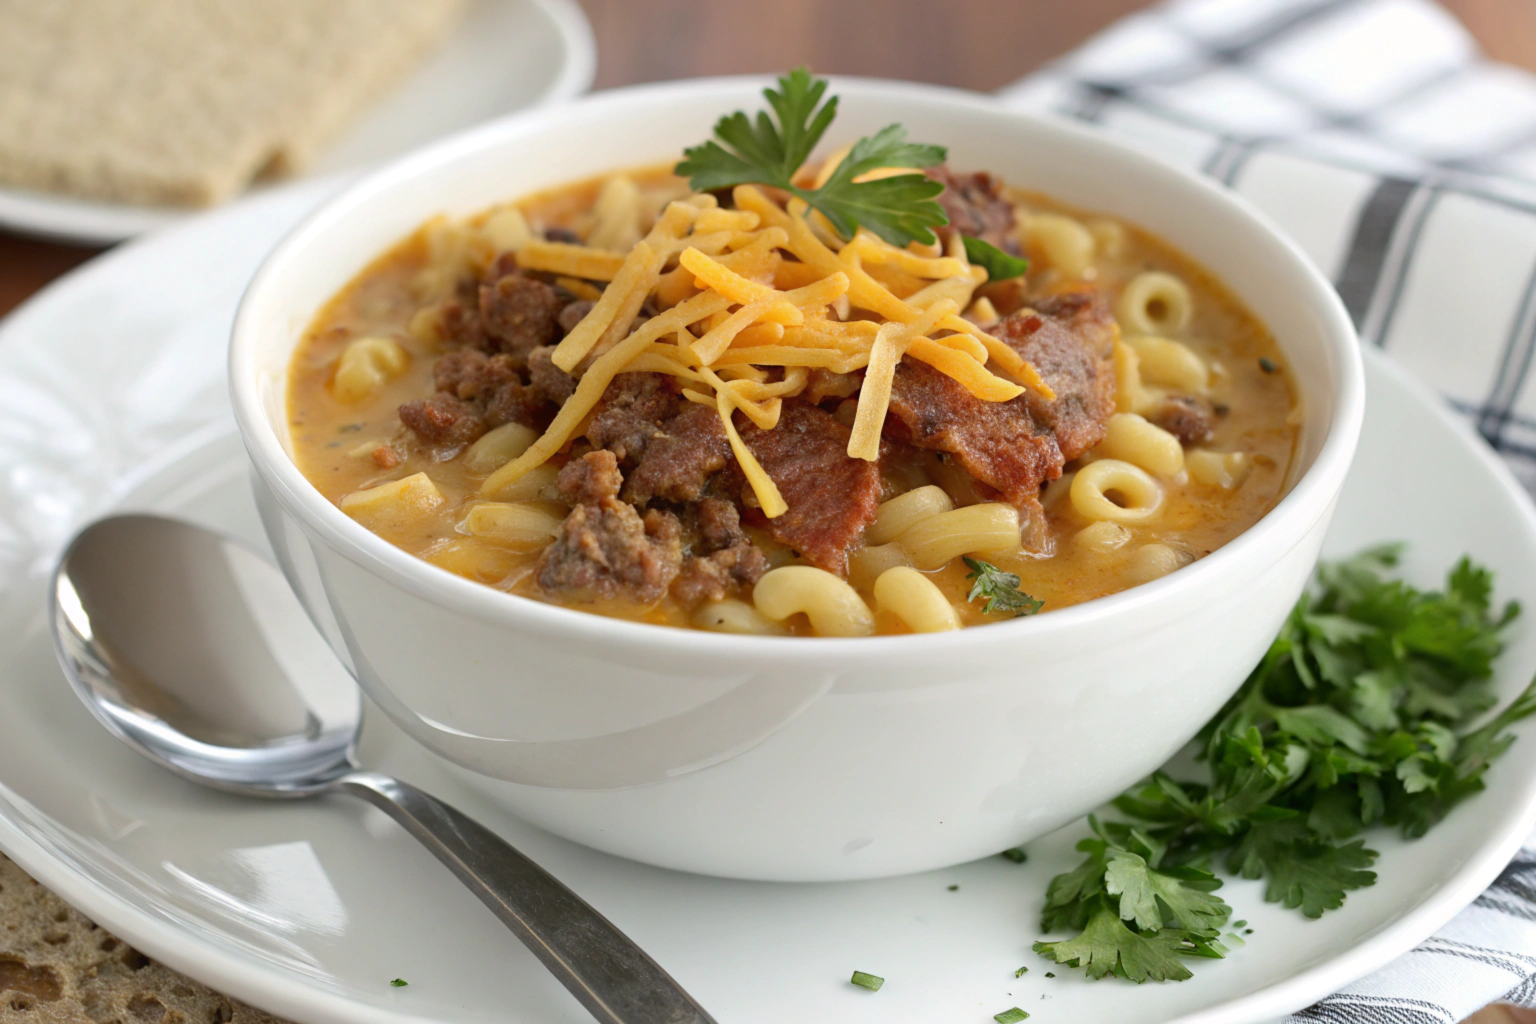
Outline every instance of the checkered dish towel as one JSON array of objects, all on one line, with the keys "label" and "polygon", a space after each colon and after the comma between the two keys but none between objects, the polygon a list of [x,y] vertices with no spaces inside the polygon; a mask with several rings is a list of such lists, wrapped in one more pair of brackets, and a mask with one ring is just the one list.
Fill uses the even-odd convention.
[{"label": "checkered dish towel", "polygon": [[[1530,369],[1536,349],[1536,76],[1482,59],[1462,26],[1429,0],[1173,0],[1121,21],[1060,62],[1002,92],[1009,104],[1083,120],[1173,163],[1214,176],[1269,214],[1333,280],[1366,343],[1380,346],[1447,397],[1503,456],[1526,487],[1536,492],[1536,384]],[[1287,1020],[1300,1022],[1454,1024],[1495,1000],[1536,1008],[1536,840],[1535,835],[1490,889],[1425,943],[1386,967]]]}]

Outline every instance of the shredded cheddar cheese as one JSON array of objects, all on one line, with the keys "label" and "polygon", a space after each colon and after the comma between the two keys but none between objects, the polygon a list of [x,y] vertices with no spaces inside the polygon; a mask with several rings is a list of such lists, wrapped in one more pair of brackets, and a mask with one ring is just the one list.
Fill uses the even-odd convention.
[{"label": "shredded cheddar cheese", "polygon": [[[846,243],[797,198],[784,209],[753,185],[734,188],[734,209],[721,209],[712,195],[697,194],[667,205],[648,232],[624,252],[531,239],[517,249],[520,267],[551,272],[597,296],[592,308],[557,346],[551,359],[563,371],[580,374],[576,389],[540,438],[483,482],[482,493],[492,495],[544,463],[587,430],[610,383],[621,372],[645,371],[669,375],[681,383],[684,400],[714,407],[758,506],[771,519],[788,510],[778,487],[745,443],[734,420],[737,411],[762,431],[776,429],[783,402],[805,390],[812,370],[862,374],[848,448],[850,457],[876,460],[897,366],[904,357],[922,362],[951,378],[980,401],[1007,402],[1029,388],[1048,398],[1053,396],[1036,371],[1011,346],[961,317],[987,273],[966,260],[963,247],[943,253],[938,246],[899,248],[864,230]],[[612,215],[601,221],[604,237],[618,237],[635,222],[624,191],[615,189]],[[813,181],[826,181],[847,150],[826,161]],[[660,311],[640,322],[635,319],[647,308]],[[599,294],[591,284],[607,282]]]}]

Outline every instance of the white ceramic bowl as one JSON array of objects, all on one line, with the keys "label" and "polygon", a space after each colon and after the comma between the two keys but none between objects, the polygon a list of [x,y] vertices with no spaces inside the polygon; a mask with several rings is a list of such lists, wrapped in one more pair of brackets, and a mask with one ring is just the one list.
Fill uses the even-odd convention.
[{"label": "white ceramic bowl", "polygon": [[830,145],[900,120],[914,139],[948,145],[954,167],[995,171],[1009,181],[1141,224],[1217,271],[1274,332],[1294,368],[1307,415],[1293,487],[1273,512],[1222,550],[1154,583],[1054,613],[946,634],[850,639],[749,638],[623,622],[511,596],[447,573],[386,543],[343,515],[301,476],[291,459],[284,404],[290,353],[317,309],[371,259],[434,213],[462,214],[576,178],[671,158],[705,137],[722,112],[761,107],[761,79],[724,79],[623,90],[509,118],[438,144],[373,175],[323,207],[274,250],[244,298],[234,329],[230,368],[236,418],[254,464],[259,508],[282,565],[321,629],[370,695],[406,732],[457,766],[513,812],[565,837],[626,857],[694,872],[774,880],[848,879],[912,872],[985,856],[1048,832],[1089,810],[1164,762],[1223,704],[1264,650],[1308,578],[1356,444],[1365,403],[1358,345],[1346,313],[1326,280],[1262,217],[1221,189],[1075,127],[1007,112],[974,95],[909,84],[835,80],[841,104]]}]

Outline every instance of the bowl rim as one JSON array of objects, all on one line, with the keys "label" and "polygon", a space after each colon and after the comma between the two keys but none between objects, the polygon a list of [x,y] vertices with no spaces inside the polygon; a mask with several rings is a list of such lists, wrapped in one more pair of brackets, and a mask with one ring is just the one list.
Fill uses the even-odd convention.
[{"label": "bowl rim", "polygon": [[[602,116],[771,83],[773,77],[753,74],[664,82],[599,92],[568,103],[524,111],[470,129],[423,148],[361,178],[307,216],[270,251],[242,297],[231,333],[228,367],[231,397],[238,429],[255,467],[286,511],[352,563],[445,610],[486,622],[537,632],[552,639],[599,642],[614,651],[632,648],[687,656],[756,655],[780,661],[810,660],[820,663],[896,655],[940,654],[978,640],[971,630],[849,638],[753,636],[679,628],[615,618],[522,597],[450,573],[385,541],[348,517],[301,474],[264,411],[254,365],[261,304],[314,237],[388,195],[398,185],[507,144],[563,117]],[[946,87],[870,78],[828,76],[836,89],[857,94],[856,100],[938,103],[1027,126],[1031,132],[1085,147],[1144,176],[1160,177],[1193,192],[1195,200],[1249,221],[1299,274],[1305,294],[1298,294],[1312,309],[1336,376],[1331,423],[1313,461],[1275,506],[1239,535],[1210,554],[1162,578],[1041,615],[988,624],[987,638],[1025,640],[1045,632],[1077,629],[1190,597],[1210,580],[1239,568],[1270,545],[1284,545],[1271,560],[1278,560],[1336,500],[1357,445],[1365,408],[1364,372],[1357,331],[1332,285],[1295,243],[1271,219],[1235,193],[1211,181],[1073,122],[1009,108],[990,96]]]}]

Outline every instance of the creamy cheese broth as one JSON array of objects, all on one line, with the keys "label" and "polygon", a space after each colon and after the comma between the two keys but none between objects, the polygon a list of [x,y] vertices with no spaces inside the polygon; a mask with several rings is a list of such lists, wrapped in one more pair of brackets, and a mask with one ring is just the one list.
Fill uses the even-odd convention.
[{"label": "creamy cheese broth", "polygon": [[[1157,482],[1163,497],[1155,515],[1111,530],[1084,514],[1071,498],[1074,476],[1103,455],[1098,447],[1066,465],[1062,477],[1043,486],[1038,513],[1026,510],[1022,544],[974,555],[1020,577],[1019,589],[1042,601],[1045,613],[1127,589],[1209,554],[1261,519],[1283,495],[1296,448],[1301,413],[1286,362],[1268,331],[1215,277],[1160,240],[1124,221],[1075,210],[1034,193],[1009,189],[1004,193],[1017,209],[1019,246],[1030,261],[1026,290],[1031,299],[1074,288],[1092,288],[1116,308],[1130,282],[1149,272],[1169,273],[1188,289],[1188,323],[1157,332],[1197,356],[1209,373],[1195,397],[1209,413],[1209,435],[1186,447],[1186,468]],[[467,467],[463,453],[441,460],[402,429],[398,408],[433,391],[433,363],[445,350],[433,327],[433,311],[454,292],[458,280],[498,255],[485,230],[501,207],[458,224],[440,219],[424,226],[367,266],[320,311],[295,351],[290,372],[289,424],[297,466],[330,501],[425,472],[445,500],[428,514],[366,524],[390,542],[448,571],[527,599],[560,601],[539,588],[534,571],[541,554],[468,534],[463,524],[488,474]],[[511,202],[535,232],[584,239],[594,227],[594,205],[607,179],[597,178]],[[990,499],[950,457],[913,450],[882,468],[882,501],[919,486],[937,484],[959,507]],[[405,367],[361,400],[343,401],[336,393],[337,366],[349,344],[364,336],[393,339],[408,358]],[[708,618],[668,596],[645,606],[613,599],[569,603],[580,610],[686,628]],[[1179,390],[1142,367],[1140,384],[1127,373],[1126,341],[1116,342],[1117,409],[1156,409],[1161,396]],[[929,574],[967,626],[1005,620],[967,599],[969,569],[957,558]],[[641,197],[644,229],[666,202],[687,195],[687,185],[664,168],[628,172]],[[796,553],[773,540],[748,507],[742,528],[774,566],[796,563]],[[873,609],[872,578],[862,551],[853,551],[848,578]],[[886,611],[876,611],[875,633],[907,633],[905,622]],[[596,297],[603,282],[554,281],[582,297]],[[557,495],[548,492],[539,499],[553,518],[567,512]],[[813,632],[798,614],[780,627],[793,635]],[[1205,472],[1195,473],[1194,452],[1217,453],[1221,458],[1203,456]],[[1143,310],[1155,317],[1169,314],[1155,298]],[[1118,310],[1122,336],[1137,333]],[[751,604],[750,586],[733,599]]]}]

